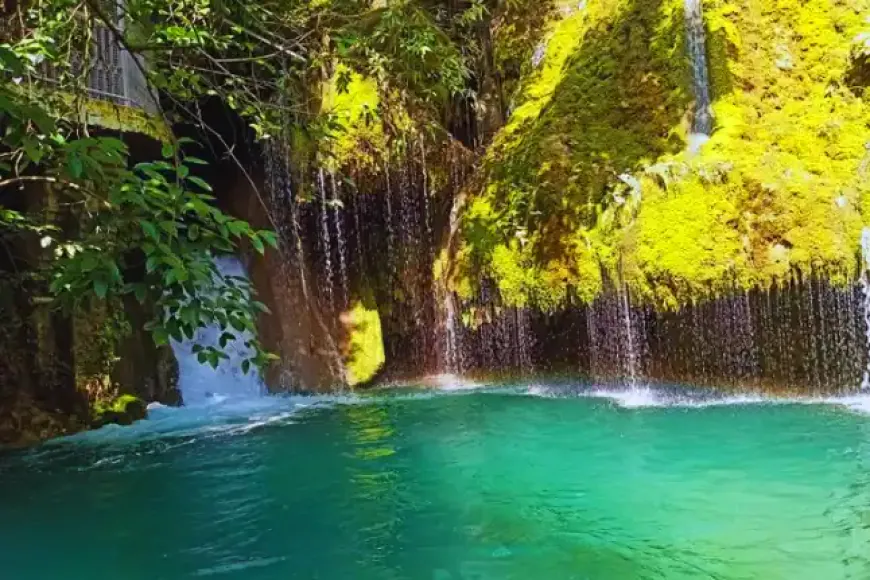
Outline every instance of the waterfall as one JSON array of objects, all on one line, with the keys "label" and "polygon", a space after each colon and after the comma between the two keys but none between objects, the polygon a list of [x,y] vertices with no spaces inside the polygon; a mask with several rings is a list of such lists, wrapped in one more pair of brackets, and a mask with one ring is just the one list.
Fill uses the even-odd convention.
[{"label": "waterfall", "polygon": [[[228,343],[222,350],[230,357],[222,360],[216,368],[199,362],[193,350],[195,345],[218,347],[222,330],[219,325],[214,324],[200,329],[192,339],[172,342],[172,347],[179,364],[179,384],[185,406],[196,406],[230,399],[235,400],[258,398],[264,394],[264,385],[257,371],[253,368],[246,374],[241,371],[242,362],[253,354],[247,343],[254,337],[248,332],[236,333],[236,338]],[[244,267],[236,257],[220,257],[215,260],[216,265],[222,276],[248,277]]]},{"label": "waterfall", "polygon": [[517,353],[517,366],[522,376],[534,373],[534,364],[532,351],[534,338],[530,324],[528,310],[525,308],[515,308],[515,314]]},{"label": "waterfall", "polygon": [[395,235],[394,232],[392,201],[392,191],[390,177],[390,168],[387,162],[384,167],[385,190],[384,195],[385,199],[386,213],[385,221],[387,233],[387,263],[389,272],[392,277],[394,270]]},{"label": "waterfall", "polygon": [[626,338],[626,354],[625,358],[626,362],[626,372],[629,384],[634,389],[637,385],[637,360],[631,321],[631,313],[628,301],[628,292],[622,291],[620,299],[621,316],[624,326],[624,330]]},{"label": "waterfall", "polygon": [[459,342],[456,310],[452,293],[445,292],[444,306],[446,335],[444,339],[444,354],[443,358],[447,368],[442,368],[442,371],[446,371],[452,374],[458,374],[463,371],[461,354]]},{"label": "waterfall", "polygon": [[326,189],[323,169],[321,168],[318,173],[318,185],[321,209],[320,218],[320,240],[324,261],[324,275],[326,304],[327,308],[332,309],[334,305],[333,270],[332,265],[332,246],[328,222],[328,211],[326,195]]},{"label": "waterfall", "polygon": [[348,283],[347,260],[346,256],[347,244],[343,233],[342,222],[342,217],[340,213],[341,205],[339,198],[338,188],[336,184],[335,174],[331,172],[330,177],[331,181],[333,212],[334,227],[336,232],[336,239],[338,248],[339,266],[339,270],[342,288],[342,309],[347,308],[349,304],[349,292]]},{"label": "waterfall", "polygon": [[363,250],[362,221],[360,215],[365,212],[361,212],[361,206],[366,200],[361,191],[354,190],[353,200],[354,220],[355,247],[356,253],[357,275],[362,280],[366,275],[366,264],[364,259]]},{"label": "waterfall", "polygon": [[706,56],[705,30],[701,0],[685,0],[685,16],[687,43],[692,67],[693,88],[695,100],[694,114],[689,142],[690,151],[696,152],[709,137],[712,131],[713,120],[710,111],[711,103],[708,68]]},{"label": "waterfall", "polygon": [[586,327],[587,331],[589,371],[592,378],[621,381],[628,385],[632,391],[640,391],[644,385],[643,362],[647,354],[646,332],[643,311],[631,305],[627,288],[621,287],[614,292],[596,299],[586,310]]},{"label": "waterfall", "polygon": [[287,261],[288,268],[295,262],[297,273],[303,296],[307,298],[308,294],[303,243],[299,223],[299,211],[297,202],[293,191],[291,173],[288,159],[289,155],[289,147],[284,143],[276,143],[271,141],[266,144],[265,155],[265,165],[268,189],[270,193],[271,211],[274,216],[278,216],[275,225],[276,231],[279,235],[279,244],[282,250],[282,255],[288,249],[293,250]]},{"label": "waterfall", "polygon": [[[862,259],[861,267],[862,269],[861,277],[863,293],[863,313],[865,325],[865,331],[867,351],[870,355],[870,227],[863,228],[861,241]],[[861,386],[861,392],[870,392],[870,360],[868,360]]]}]

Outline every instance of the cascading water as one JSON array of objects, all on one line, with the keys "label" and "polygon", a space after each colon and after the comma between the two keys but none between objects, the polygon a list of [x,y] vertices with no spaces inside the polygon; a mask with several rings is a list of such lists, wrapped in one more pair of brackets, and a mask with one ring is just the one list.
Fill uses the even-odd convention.
[{"label": "cascading water", "polygon": [[328,308],[333,308],[334,304],[333,270],[332,263],[332,246],[328,222],[328,212],[325,181],[323,168],[318,171],[318,191],[320,199],[320,241],[324,262],[324,275],[326,304]]},{"label": "cascading water", "polygon": [[633,390],[637,390],[639,385],[638,366],[638,356],[637,352],[634,326],[632,322],[632,313],[629,301],[627,288],[621,292],[620,300],[621,316],[625,334],[625,370],[629,386]]},{"label": "cascading water", "polygon": [[[198,406],[228,400],[242,400],[262,397],[265,390],[262,380],[257,371],[253,368],[247,373],[242,372],[242,362],[252,355],[251,349],[246,345],[253,337],[249,332],[237,333],[235,339],[227,343],[222,350],[230,358],[221,360],[216,368],[199,362],[193,348],[197,345],[218,347],[222,330],[217,324],[200,329],[193,338],[178,342],[173,340],[172,347],[179,364],[179,384],[185,406]],[[248,277],[238,257],[220,257],[215,260],[216,265],[222,276]]]},{"label": "cascading water", "polygon": [[394,271],[394,247],[395,243],[394,224],[394,219],[392,205],[392,191],[390,177],[390,169],[389,164],[385,164],[384,169],[384,173],[385,187],[384,196],[386,212],[385,222],[387,234],[387,255],[388,269],[391,275]]},{"label": "cascading water", "polygon": [[687,44],[692,67],[693,88],[695,100],[694,114],[689,142],[690,151],[695,152],[706,142],[712,131],[713,120],[710,110],[711,99],[710,94],[709,75],[706,54],[705,30],[701,0],[685,0],[685,17]]},{"label": "cascading water", "polygon": [[[861,277],[863,293],[863,312],[865,325],[866,341],[868,354],[870,354],[870,227],[866,227],[862,232],[861,246],[862,252],[862,272]],[[870,392],[870,360],[868,360],[862,381],[861,388],[861,392]]]},{"label": "cascading water", "polygon": [[348,272],[347,269],[347,242],[344,236],[342,225],[342,217],[340,211],[342,208],[339,195],[339,191],[336,183],[335,174],[330,174],[332,197],[334,225],[336,235],[338,248],[339,266],[339,272],[341,280],[342,298],[342,308],[347,308],[349,301]]},{"label": "cascading water", "polygon": [[458,336],[458,324],[455,306],[453,296],[449,293],[445,293],[444,307],[445,321],[445,329],[443,362],[441,370],[453,374],[462,372],[462,362]]}]

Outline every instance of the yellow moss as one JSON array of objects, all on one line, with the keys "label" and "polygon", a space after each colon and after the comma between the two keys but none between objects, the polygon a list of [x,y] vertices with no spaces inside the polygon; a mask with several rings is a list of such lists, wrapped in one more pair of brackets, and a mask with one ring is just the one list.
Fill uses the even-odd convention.
[{"label": "yellow moss", "polygon": [[[641,3],[628,0],[602,0],[551,25],[546,59],[523,80],[511,121],[496,138],[483,163],[484,186],[467,207],[460,260],[471,281],[475,271],[493,276],[500,290],[517,300],[535,303],[566,295],[558,290],[564,276],[582,300],[590,300],[605,286],[602,277],[624,276],[634,292],[647,300],[670,307],[732,289],[768,285],[797,271],[822,270],[839,279],[854,276],[861,227],[870,215],[870,109],[859,89],[849,89],[851,40],[865,27],[864,16],[870,12],[869,0],[832,3],[828,0],[708,0],[704,2],[715,129],[710,141],[695,156],[686,152],[687,115],[691,108],[690,69],[686,53],[682,0]],[[514,249],[514,239],[524,240],[521,254]]]},{"label": "yellow moss", "polygon": [[342,315],[341,319],[348,337],[346,341],[344,351],[345,365],[348,374],[347,378],[349,385],[353,386],[370,381],[380,369],[385,361],[382,333],[379,313],[374,309],[367,309],[362,302],[357,302],[352,309]]},{"label": "yellow moss", "polygon": [[[344,65],[338,65],[332,79],[324,85],[324,91],[322,103],[322,113],[333,118],[336,125],[333,139],[329,141],[330,151],[336,164],[342,166],[354,161],[363,165],[370,165],[374,163],[374,152],[383,150],[385,146],[385,139],[382,122],[378,116],[378,109],[380,101],[376,83],[372,80],[349,70]],[[341,78],[349,80],[343,88],[339,86]]]},{"label": "yellow moss", "polygon": [[169,129],[161,119],[150,115],[140,108],[120,105],[112,102],[96,99],[86,99],[81,111],[82,121],[90,125],[96,125],[108,129],[132,133],[138,133],[149,136],[162,141],[168,140],[171,134]]},{"label": "yellow moss", "polygon": [[547,45],[546,54],[537,71],[533,72],[526,82],[521,96],[522,102],[512,113],[509,122],[498,135],[497,146],[509,146],[511,136],[522,128],[524,123],[537,118],[552,99],[560,83],[565,77],[565,65],[567,60],[581,43],[583,26],[586,19],[586,11],[581,11],[563,20],[557,20],[552,24],[550,33],[544,37]]},{"label": "yellow moss", "polygon": [[499,290],[502,297],[508,305],[522,307],[528,303],[529,289],[526,284],[527,274],[522,258],[515,243],[511,248],[501,243],[493,250],[491,266],[493,275],[497,281]]},{"label": "yellow moss", "polygon": [[669,287],[677,296],[698,295],[734,277],[746,267],[739,234],[728,225],[737,218],[737,208],[726,197],[704,189],[703,185],[694,180],[667,192],[654,187],[645,188],[644,201],[632,233],[637,245],[628,251],[632,268],[625,273],[632,283],[632,289],[640,294],[654,299],[655,285],[661,284]]}]

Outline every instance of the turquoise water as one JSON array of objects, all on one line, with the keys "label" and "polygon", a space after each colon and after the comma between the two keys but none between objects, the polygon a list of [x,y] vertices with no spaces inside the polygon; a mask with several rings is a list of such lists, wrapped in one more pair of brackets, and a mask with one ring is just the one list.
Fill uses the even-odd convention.
[{"label": "turquoise water", "polygon": [[11,579],[166,579],[189,578],[252,579],[681,579],[685,578],[826,580],[870,578],[870,416],[840,405],[743,403],[661,406],[644,399],[577,396],[570,391],[520,387],[500,390],[388,396],[338,401],[275,400],[246,408],[185,415],[185,410],[157,410],[154,419],[130,428],[109,429],[26,452],[0,456],[0,577]]}]

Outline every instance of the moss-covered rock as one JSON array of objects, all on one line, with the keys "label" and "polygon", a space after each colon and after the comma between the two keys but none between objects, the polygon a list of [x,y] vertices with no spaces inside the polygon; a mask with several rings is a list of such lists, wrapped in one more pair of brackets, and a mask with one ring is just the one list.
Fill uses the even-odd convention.
[{"label": "moss-covered rock", "polygon": [[799,272],[822,271],[842,281],[854,276],[861,228],[870,204],[867,145],[870,141],[870,109],[856,83],[853,41],[863,27],[866,1],[712,0],[704,1],[715,128],[709,142],[696,154],[686,148],[692,97],[681,0],[592,0],[581,10],[559,12],[549,25],[545,58],[524,76],[509,123],[500,131],[482,164],[482,184],[464,211],[462,238],[454,257],[451,286],[461,294],[474,294],[476,281],[486,276],[496,281],[503,300],[512,305],[534,304],[548,309],[571,293],[590,301],[611,279],[626,283],[635,295],[660,306],[673,307],[734,289],[766,286]]},{"label": "moss-covered rock", "polygon": [[345,365],[347,372],[347,381],[350,386],[356,386],[371,381],[382,367],[385,361],[385,357],[380,317],[377,310],[368,308],[361,302],[357,302],[352,309],[341,316],[347,338],[343,350]]},{"label": "moss-covered rock", "polygon": [[124,394],[107,403],[101,403],[96,405],[93,411],[92,428],[98,428],[109,424],[130,425],[136,421],[147,418],[147,404],[141,399],[133,395]]}]

